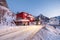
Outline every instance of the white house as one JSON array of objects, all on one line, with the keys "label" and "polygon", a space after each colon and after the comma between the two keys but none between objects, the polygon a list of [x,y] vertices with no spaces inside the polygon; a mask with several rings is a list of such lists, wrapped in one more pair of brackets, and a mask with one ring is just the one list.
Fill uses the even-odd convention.
[{"label": "white house", "polygon": [[49,24],[56,25],[60,25],[60,19],[57,17],[52,17],[54,18],[50,18],[49,23]]}]

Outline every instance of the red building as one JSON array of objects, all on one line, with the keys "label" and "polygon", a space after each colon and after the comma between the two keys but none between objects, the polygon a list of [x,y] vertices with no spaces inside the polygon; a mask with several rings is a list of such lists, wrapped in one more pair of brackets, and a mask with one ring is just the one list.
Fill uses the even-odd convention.
[{"label": "red building", "polygon": [[20,22],[24,24],[29,24],[29,23],[34,21],[34,16],[32,16],[32,15],[25,12],[21,12],[16,14],[16,19],[18,21],[16,21],[18,25]]}]

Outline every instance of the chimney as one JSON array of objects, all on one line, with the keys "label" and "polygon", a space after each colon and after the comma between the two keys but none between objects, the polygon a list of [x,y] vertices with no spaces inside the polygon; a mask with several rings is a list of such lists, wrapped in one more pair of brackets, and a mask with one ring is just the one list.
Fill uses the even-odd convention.
[{"label": "chimney", "polygon": [[6,0],[0,0],[0,5],[3,6],[7,7],[8,9],[8,6]]}]

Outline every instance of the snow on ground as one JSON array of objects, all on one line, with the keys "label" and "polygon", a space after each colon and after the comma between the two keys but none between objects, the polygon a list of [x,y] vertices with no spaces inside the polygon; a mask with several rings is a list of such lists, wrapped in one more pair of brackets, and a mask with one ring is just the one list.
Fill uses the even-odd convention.
[{"label": "snow on ground", "polygon": [[0,29],[0,39],[3,40],[30,40],[40,29],[44,26],[38,25],[33,25],[29,26],[24,26],[14,27],[10,27],[5,29],[4,27],[4,29]]},{"label": "snow on ground", "polygon": [[3,40],[60,40],[60,30],[57,26],[57,28],[52,27],[54,26],[46,25],[46,27],[44,27],[40,25],[31,25],[29,26],[19,26],[9,27],[1,29],[0,30],[0,39]]},{"label": "snow on ground", "polygon": [[37,32],[31,40],[60,40],[60,29],[56,28],[56,30],[53,26],[47,25],[46,27]]}]

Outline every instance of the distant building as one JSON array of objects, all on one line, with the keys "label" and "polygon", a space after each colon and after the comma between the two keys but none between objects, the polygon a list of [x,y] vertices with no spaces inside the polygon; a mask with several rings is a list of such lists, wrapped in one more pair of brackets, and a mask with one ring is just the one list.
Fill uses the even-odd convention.
[{"label": "distant building", "polygon": [[0,5],[8,8],[8,6],[6,0],[0,0]]},{"label": "distant building", "polygon": [[60,16],[51,18],[50,17],[49,24],[54,25],[60,25]]},{"label": "distant building", "polygon": [[34,21],[34,16],[32,16],[32,15],[25,12],[19,12],[21,13],[17,13],[16,16],[16,24],[19,25],[21,24],[28,25],[29,23]]}]

